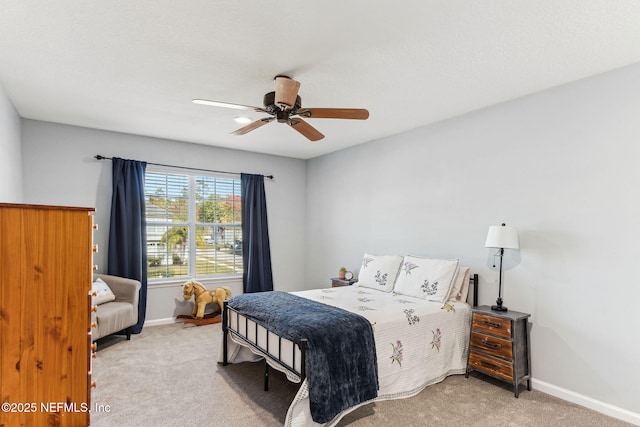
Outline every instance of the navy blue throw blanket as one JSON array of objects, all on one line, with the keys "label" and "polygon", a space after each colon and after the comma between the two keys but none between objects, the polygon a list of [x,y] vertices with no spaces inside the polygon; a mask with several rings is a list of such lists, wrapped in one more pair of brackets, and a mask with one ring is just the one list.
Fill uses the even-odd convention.
[{"label": "navy blue throw blanket", "polygon": [[295,342],[305,339],[309,340],[306,355],[306,370],[309,392],[311,414],[314,421],[320,423],[328,422],[345,409],[377,397],[378,383],[377,362],[373,332],[370,322],[362,316],[334,307],[284,292],[272,291],[239,295],[231,298],[228,304],[249,318],[280,336]]}]

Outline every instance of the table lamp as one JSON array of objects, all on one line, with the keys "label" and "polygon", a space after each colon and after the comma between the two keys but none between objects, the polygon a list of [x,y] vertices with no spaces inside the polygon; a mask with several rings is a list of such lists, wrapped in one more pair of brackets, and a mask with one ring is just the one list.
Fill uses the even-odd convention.
[{"label": "table lamp", "polygon": [[504,249],[519,249],[519,244],[518,235],[515,228],[503,224],[500,226],[490,226],[487,236],[485,247],[492,248],[498,248],[499,250],[497,254],[500,258],[499,269],[499,295],[496,301],[496,305],[492,305],[491,309],[495,311],[508,311],[507,307],[504,307],[501,295],[502,289],[502,261],[504,253]]}]

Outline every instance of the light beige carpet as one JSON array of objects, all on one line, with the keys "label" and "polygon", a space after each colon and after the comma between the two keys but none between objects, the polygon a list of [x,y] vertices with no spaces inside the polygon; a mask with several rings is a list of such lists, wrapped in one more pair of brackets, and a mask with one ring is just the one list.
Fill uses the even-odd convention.
[{"label": "light beige carpet", "polygon": [[[271,369],[269,392],[263,392],[264,362],[223,366],[217,363],[222,334],[220,324],[201,326],[185,325],[181,323],[147,328],[127,342],[123,337],[108,337],[98,343],[98,353],[93,362],[93,377],[98,383],[92,394],[92,427],[129,426],[147,427],[222,426],[283,426],[287,409],[297,390],[297,385],[287,381],[283,374]],[[414,398],[377,402],[358,409],[344,418],[339,425],[356,427],[375,426],[537,426],[632,426],[626,423],[534,390],[530,392],[521,387],[520,397],[516,399],[507,384],[482,377],[456,375],[426,389]]]}]

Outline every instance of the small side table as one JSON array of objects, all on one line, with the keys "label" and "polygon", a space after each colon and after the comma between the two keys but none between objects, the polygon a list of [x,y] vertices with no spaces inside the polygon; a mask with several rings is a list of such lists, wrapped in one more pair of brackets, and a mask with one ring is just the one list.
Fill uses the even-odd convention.
[{"label": "small side table", "polygon": [[356,280],[352,279],[351,280],[347,280],[336,278],[331,278],[332,286],[333,287],[349,286],[356,282]]},{"label": "small side table", "polygon": [[530,352],[529,344],[528,321],[530,314],[513,311],[501,312],[491,310],[491,306],[479,306],[472,309],[472,320],[469,352],[466,373],[467,379],[471,370],[476,370],[492,377],[511,383],[514,388],[515,397],[518,398],[518,386],[522,381],[527,381],[527,389],[531,391]]}]

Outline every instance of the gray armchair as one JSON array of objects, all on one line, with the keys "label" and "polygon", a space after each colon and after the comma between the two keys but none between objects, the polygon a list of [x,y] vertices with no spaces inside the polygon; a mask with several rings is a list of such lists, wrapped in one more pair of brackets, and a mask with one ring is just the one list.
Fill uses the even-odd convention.
[{"label": "gray armchair", "polygon": [[94,274],[94,278],[101,278],[109,287],[116,296],[115,300],[98,305],[96,311],[92,313],[92,321],[95,325],[92,330],[92,341],[122,331],[126,333],[127,340],[129,340],[131,335],[131,327],[135,325],[138,321],[138,306],[139,292],[141,285],[139,281],[120,277],[102,274]]}]

